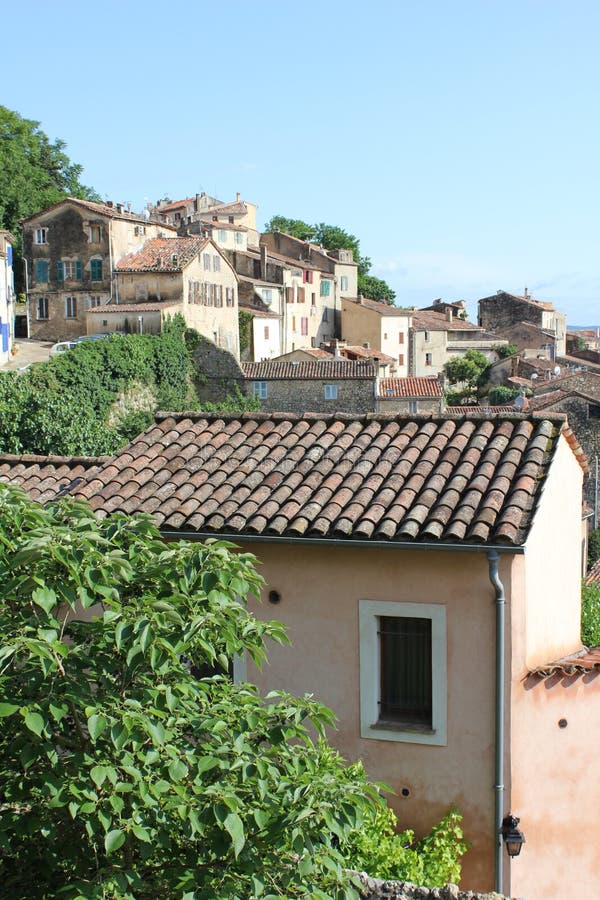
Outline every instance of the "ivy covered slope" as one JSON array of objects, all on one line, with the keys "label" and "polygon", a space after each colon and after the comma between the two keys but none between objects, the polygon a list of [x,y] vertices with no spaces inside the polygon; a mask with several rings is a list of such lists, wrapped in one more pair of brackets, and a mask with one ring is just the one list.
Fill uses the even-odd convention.
[{"label": "ivy covered slope", "polygon": [[[0,883],[10,898],[188,898],[348,898],[358,896],[346,868],[376,862],[382,838],[400,865],[405,843],[391,833],[389,813],[359,765],[347,767],[324,741],[314,742],[332,722],[333,714],[314,700],[277,693],[263,701],[251,685],[234,683],[228,676],[230,659],[246,651],[259,666],[265,658],[265,640],[286,641],[280,624],[255,620],[242,603],[247,594],[257,595],[261,582],[251,555],[232,552],[226,543],[164,543],[149,519],[115,516],[99,521],[84,504],[66,500],[41,508],[19,491],[0,485],[0,718]],[[464,849],[454,819],[450,832],[433,832],[416,850],[436,864],[428,870],[437,880],[457,871],[457,858]]]},{"label": "ivy covered slope", "polygon": [[[70,455],[97,455],[113,452],[149,425],[157,409],[176,411],[200,408],[193,384],[199,375],[193,361],[193,351],[198,335],[186,329],[183,318],[176,315],[159,335],[128,335],[83,342],[73,349],[21,373],[0,372],[0,452]],[[256,404],[240,395],[225,403],[224,407],[242,410]]]}]

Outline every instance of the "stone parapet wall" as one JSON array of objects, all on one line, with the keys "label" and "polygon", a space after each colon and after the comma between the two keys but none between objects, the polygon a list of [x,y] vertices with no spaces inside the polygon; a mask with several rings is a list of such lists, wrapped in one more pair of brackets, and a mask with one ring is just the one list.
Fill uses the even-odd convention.
[{"label": "stone parapet wall", "polygon": [[362,900],[509,900],[496,892],[482,893],[474,893],[470,891],[461,891],[456,885],[450,884],[440,888],[433,888],[421,887],[408,882],[383,881],[361,874],[360,878],[364,886],[361,892]]}]

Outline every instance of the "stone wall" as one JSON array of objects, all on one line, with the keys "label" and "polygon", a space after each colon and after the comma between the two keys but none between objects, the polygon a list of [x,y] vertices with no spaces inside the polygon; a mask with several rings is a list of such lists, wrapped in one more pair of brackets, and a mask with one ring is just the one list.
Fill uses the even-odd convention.
[{"label": "stone wall", "polygon": [[[266,412],[287,412],[301,415],[305,412],[362,414],[375,411],[375,379],[371,377],[361,378],[303,379],[299,378],[287,379],[270,379],[262,383],[266,384],[267,396],[261,399],[261,409]],[[325,385],[337,386],[337,397],[333,399],[325,399]],[[253,379],[248,379],[246,393],[251,395],[257,382]]]},{"label": "stone wall", "polygon": [[597,404],[591,403],[585,398],[574,394],[560,400],[543,409],[567,413],[568,422],[587,456],[591,471],[584,477],[583,488],[584,497],[593,508],[595,495],[594,474],[594,457],[600,457],[600,399]]},{"label": "stone wall", "polygon": [[234,354],[222,348],[218,347],[210,340],[203,338],[194,353],[194,360],[197,364],[201,375],[201,382],[196,385],[199,398],[201,402],[223,402],[227,397],[235,394],[237,388],[242,393],[246,393],[246,380],[243,372]]},{"label": "stone wall", "polygon": [[522,322],[528,322],[542,327],[543,309],[500,290],[496,295],[479,299],[479,309],[478,318],[479,324],[487,330],[492,331],[499,334],[510,327]]},{"label": "stone wall", "polygon": [[484,893],[474,893],[470,891],[462,891],[455,885],[449,884],[441,888],[434,888],[420,887],[408,882],[402,882],[384,881],[361,874],[360,878],[364,885],[361,895],[365,900],[508,900],[501,895],[494,892]]},{"label": "stone wall", "polygon": [[548,381],[541,382],[536,388],[535,395],[541,395],[544,393],[558,389],[565,391],[576,391],[595,399],[600,403],[600,375],[594,372],[584,371],[580,371],[570,374],[566,374],[559,378]]}]

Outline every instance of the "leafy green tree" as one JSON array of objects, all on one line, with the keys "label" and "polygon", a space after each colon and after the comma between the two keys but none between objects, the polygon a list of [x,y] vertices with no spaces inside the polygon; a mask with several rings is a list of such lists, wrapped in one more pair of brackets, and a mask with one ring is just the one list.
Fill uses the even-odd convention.
[{"label": "leafy green tree", "polygon": [[600,527],[590,532],[588,539],[588,555],[587,557],[588,569],[600,558]]},{"label": "leafy green tree", "polygon": [[499,344],[494,347],[495,351],[501,360],[517,353],[518,351],[518,346],[515,344]]},{"label": "leafy green tree", "polygon": [[[0,571],[4,588],[0,602],[0,784],[0,878],[4,892],[17,900],[34,896],[41,898],[208,898],[357,898],[346,870],[353,838],[365,826],[371,835],[384,808],[376,788],[368,783],[360,766],[348,767],[324,741],[314,741],[334,719],[331,712],[314,700],[274,692],[263,701],[250,684],[234,683],[228,675],[231,659],[246,652],[258,666],[265,660],[265,640],[286,641],[281,624],[256,620],[245,608],[246,595],[258,595],[262,581],[249,553],[233,553],[227,543],[164,542],[148,517],[94,517],[85,503],[63,500],[41,508],[22,492],[0,484]],[[453,858],[464,849],[457,839]],[[383,817],[388,839],[390,820]]]},{"label": "leafy green tree", "polygon": [[473,402],[477,400],[479,390],[485,383],[487,371],[490,364],[484,354],[479,351],[471,349],[462,356],[454,357],[445,364],[444,371],[450,383],[454,388],[454,394],[458,390],[463,402]]},{"label": "leafy green tree", "polygon": [[40,128],[41,123],[23,118],[19,113],[0,105],[0,227],[8,229],[16,239],[15,250],[16,288],[20,290],[20,235],[19,220],[37,212],[69,195],[85,199],[101,200],[95,191],[79,182],[83,167],[71,162],[65,152],[65,142],[58,140],[52,142]]},{"label": "leafy green tree", "polygon": [[315,227],[310,225],[302,220],[289,218],[279,215],[274,216],[265,224],[264,231],[268,233],[278,231],[286,233],[305,241],[314,239]]},{"label": "leafy green tree", "polygon": [[600,646],[600,585],[596,584],[588,584],[582,583],[582,608],[581,639],[584,644],[589,647]]},{"label": "leafy green tree", "polygon": [[359,273],[358,282],[358,289],[360,294],[371,299],[393,305],[396,294],[385,281],[374,276],[368,275],[363,275]]},{"label": "leafy green tree", "polygon": [[518,396],[520,392],[518,388],[503,385],[499,385],[491,389],[488,393],[488,400],[491,405],[503,405],[509,403]]}]

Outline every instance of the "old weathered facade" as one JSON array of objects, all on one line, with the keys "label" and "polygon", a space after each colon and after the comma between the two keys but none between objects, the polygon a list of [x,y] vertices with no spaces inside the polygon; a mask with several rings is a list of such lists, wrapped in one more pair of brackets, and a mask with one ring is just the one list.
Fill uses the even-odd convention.
[{"label": "old weathered facade", "polygon": [[15,302],[13,268],[13,251],[14,237],[6,230],[0,229],[0,366],[10,359],[13,345],[14,333],[14,306]]},{"label": "old weathered facade", "polygon": [[395,360],[389,374],[402,377],[409,375],[409,333],[412,311],[398,308],[384,303],[367,299],[362,297],[357,299],[342,298],[342,339],[352,345],[361,345],[367,349],[374,349],[382,352]]},{"label": "old weathered facade", "polygon": [[566,315],[556,310],[552,303],[534,300],[526,288],[523,296],[515,295],[502,290],[491,296],[478,300],[478,319],[481,326],[489,331],[496,333],[499,337],[505,337],[505,331],[523,323],[530,323],[553,336],[553,352],[557,357],[566,353]]},{"label": "old weathered facade", "polygon": [[117,298],[113,279],[115,263],[127,254],[140,248],[147,239],[164,235],[176,236],[176,231],[162,223],[129,211],[120,204],[98,203],[72,198],[68,198],[22,221],[23,253],[28,274],[28,293],[30,337],[47,340],[60,340],[76,337],[86,333],[86,312]]},{"label": "old weathered facade", "polygon": [[[116,265],[118,305],[146,304],[150,301],[167,304],[177,303],[188,326],[239,357],[239,343],[237,277],[226,256],[209,239],[198,237],[177,237],[173,238],[156,238],[146,242],[141,250],[127,255]],[[93,312],[89,317],[92,323],[106,318]]]},{"label": "old weathered facade", "polygon": [[323,413],[331,412],[364,413],[374,411],[377,369],[372,362],[356,362],[334,358],[309,361],[275,361],[248,363],[242,365],[247,382],[247,393],[256,397],[265,411],[282,411],[299,414],[307,411]]}]

